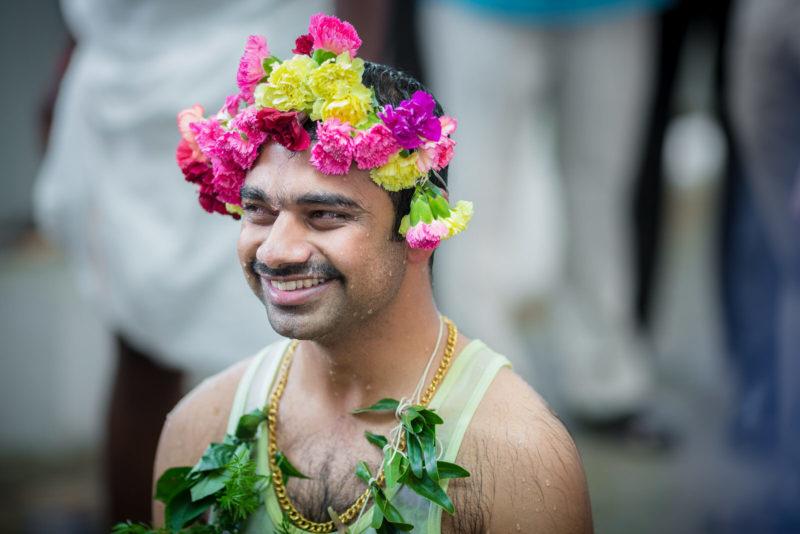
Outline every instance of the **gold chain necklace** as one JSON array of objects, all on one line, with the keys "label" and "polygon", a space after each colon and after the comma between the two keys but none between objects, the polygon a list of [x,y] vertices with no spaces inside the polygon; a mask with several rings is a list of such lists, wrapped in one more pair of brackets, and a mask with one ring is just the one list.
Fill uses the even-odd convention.
[{"label": "gold chain necklace", "polygon": [[[271,396],[267,412],[268,438],[268,456],[272,479],[276,496],[281,508],[295,526],[308,532],[319,533],[325,533],[334,532],[338,526],[332,521],[318,523],[305,518],[293,505],[287,493],[282,473],[275,460],[278,450],[276,433],[278,406],[286,384],[289,370],[293,356],[299,342],[294,340],[281,363],[280,378]],[[427,406],[432,398],[446,373],[454,355],[458,332],[453,322],[446,317],[441,316],[448,328],[448,337],[443,357],[430,383],[419,401],[422,406]],[[339,517],[342,523],[346,524],[354,518],[366,504],[370,491],[369,486],[362,495],[344,512]],[[377,481],[379,485],[383,485],[386,477],[381,469]],[[404,438],[398,446],[401,451],[406,447]]]}]

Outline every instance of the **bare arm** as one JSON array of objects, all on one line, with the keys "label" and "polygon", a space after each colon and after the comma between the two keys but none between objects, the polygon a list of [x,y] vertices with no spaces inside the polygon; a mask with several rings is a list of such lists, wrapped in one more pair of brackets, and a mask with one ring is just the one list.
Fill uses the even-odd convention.
[{"label": "bare arm", "polygon": [[588,489],[581,459],[571,437],[543,400],[511,370],[502,370],[493,383],[475,417],[466,437],[471,445],[464,458],[477,476],[474,481],[479,487],[465,488],[465,502],[473,502],[472,509],[481,509],[480,516],[472,519],[476,527],[459,528],[455,525],[455,531],[506,532],[545,532],[549,534],[590,534],[593,529]]},{"label": "bare arm", "polygon": [[[160,436],[153,472],[154,488],[155,483],[164,471],[173,467],[194,465],[200,458],[209,444],[224,439],[229,414],[238,383],[250,360],[245,360],[234,365],[227,370],[204,381],[182,399],[168,415]],[[163,525],[164,511],[163,503],[153,500],[153,525]]]}]

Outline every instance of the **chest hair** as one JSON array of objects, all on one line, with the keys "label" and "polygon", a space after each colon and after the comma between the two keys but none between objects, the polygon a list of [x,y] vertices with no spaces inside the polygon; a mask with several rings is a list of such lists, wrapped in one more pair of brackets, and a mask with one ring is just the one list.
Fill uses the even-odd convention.
[{"label": "chest hair", "polygon": [[[384,455],[376,446],[370,444],[363,435],[363,430],[356,431],[344,425],[314,432],[296,430],[286,433],[285,439],[279,435],[279,445],[295,466],[311,479],[291,478],[287,486],[287,491],[293,505],[304,517],[316,522],[329,521],[328,506],[340,514],[347,510],[367,488],[366,483],[355,477],[355,469],[359,460],[364,460],[374,475]],[[471,475],[468,479],[454,479],[449,482],[448,493],[454,503],[456,514],[452,516],[444,511],[442,515],[442,533],[477,534],[487,532],[490,505],[493,499],[492,472],[491,467],[493,460],[485,444],[473,442],[465,445],[460,452],[458,462],[470,471]]]}]

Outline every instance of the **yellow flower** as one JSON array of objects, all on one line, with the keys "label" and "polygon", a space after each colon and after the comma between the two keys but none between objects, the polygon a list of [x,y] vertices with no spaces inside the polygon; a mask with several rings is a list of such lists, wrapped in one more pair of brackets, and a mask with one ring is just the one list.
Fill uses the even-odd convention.
[{"label": "yellow flower", "polygon": [[402,157],[399,152],[390,157],[387,163],[380,167],[370,170],[370,176],[373,181],[388,191],[396,191],[408,188],[413,187],[417,179],[425,175],[416,168],[417,153],[416,152],[407,157]]},{"label": "yellow flower", "polygon": [[328,101],[342,98],[346,94],[356,85],[360,85],[365,62],[359,58],[350,61],[349,53],[345,52],[339,55],[335,61],[331,60],[324,63],[312,72],[308,84],[315,97]]},{"label": "yellow flower", "polygon": [[316,62],[307,55],[296,55],[291,59],[285,61],[273,69],[266,84],[259,84],[256,88],[254,94],[255,101],[259,106],[275,108],[281,111],[306,110],[315,100],[307,82],[316,66]]},{"label": "yellow flower", "polygon": [[317,100],[314,105],[311,116],[312,120],[327,120],[331,118],[336,118],[343,122],[348,122],[354,127],[358,127],[367,120],[372,107],[372,92],[363,85],[359,84],[351,88],[351,91],[339,98],[334,100]]},{"label": "yellow flower", "polygon": [[448,232],[444,239],[449,238],[466,229],[473,214],[473,206],[472,202],[466,201],[458,201],[451,209],[450,216],[441,220],[448,229]]}]

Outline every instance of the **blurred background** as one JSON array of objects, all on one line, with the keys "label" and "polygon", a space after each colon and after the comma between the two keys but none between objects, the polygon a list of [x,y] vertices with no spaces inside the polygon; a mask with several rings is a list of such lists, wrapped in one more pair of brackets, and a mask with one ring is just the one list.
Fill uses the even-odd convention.
[{"label": "blurred background", "polygon": [[273,54],[285,58],[313,12],[326,11],[353,22],[365,43],[359,56],[399,66],[424,80],[459,124],[450,178],[455,197],[474,200],[476,213],[471,229],[437,254],[436,289],[441,307],[466,332],[509,354],[518,371],[544,395],[572,431],[585,462],[597,533],[798,532],[799,469],[800,269],[800,3],[791,0],[375,1],[256,1],[187,3],[43,0],[0,4],[2,67],[7,130],[3,136],[0,211],[0,532],[105,532],[114,520],[145,519],[153,449],[164,414],[191,384],[267,344],[275,336],[242,280],[234,250],[236,223],[203,213],[174,163],[175,112],[200,101],[212,114],[235,88],[235,72],[248,34],[265,34]]}]

